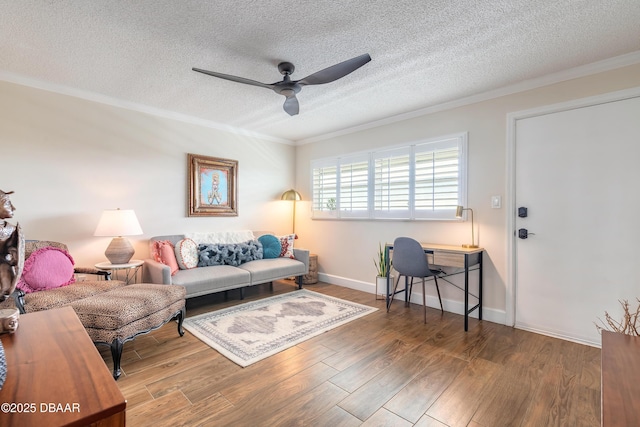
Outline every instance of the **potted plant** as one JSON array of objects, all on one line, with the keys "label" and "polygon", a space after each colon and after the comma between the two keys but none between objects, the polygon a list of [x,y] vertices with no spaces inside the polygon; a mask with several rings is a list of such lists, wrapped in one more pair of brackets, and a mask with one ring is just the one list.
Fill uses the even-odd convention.
[{"label": "potted plant", "polygon": [[376,285],[376,299],[386,299],[387,287],[387,275],[389,275],[389,280],[392,285],[394,278],[390,273],[392,266],[392,259],[385,259],[385,249],[380,242],[379,244],[379,249],[377,255],[374,259],[374,264],[377,270]]}]

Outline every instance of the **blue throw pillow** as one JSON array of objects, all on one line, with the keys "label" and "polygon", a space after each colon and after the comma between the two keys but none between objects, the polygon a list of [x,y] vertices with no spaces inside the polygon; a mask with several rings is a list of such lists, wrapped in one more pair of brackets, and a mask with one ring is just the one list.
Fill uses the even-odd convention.
[{"label": "blue throw pillow", "polygon": [[212,266],[217,265],[226,265],[237,266],[245,262],[263,258],[262,248],[260,242],[255,240],[242,243],[230,244],[202,244],[198,245],[198,267]]},{"label": "blue throw pillow", "polygon": [[265,259],[276,258],[280,257],[281,247],[280,239],[273,235],[267,234],[259,237],[258,239],[263,247],[263,258]]}]

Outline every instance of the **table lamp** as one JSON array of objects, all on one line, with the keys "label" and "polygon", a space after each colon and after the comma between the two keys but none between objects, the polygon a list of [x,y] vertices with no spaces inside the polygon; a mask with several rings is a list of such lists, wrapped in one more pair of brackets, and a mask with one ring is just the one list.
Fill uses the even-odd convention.
[{"label": "table lamp", "polygon": [[121,236],[140,235],[143,233],[134,210],[123,210],[119,209],[104,210],[93,236],[99,236],[114,237],[105,252],[106,258],[113,264],[127,264],[135,252],[134,248],[128,240]]},{"label": "table lamp", "polygon": [[293,201],[293,234],[295,234],[295,222],[296,206],[296,202],[302,199],[299,193],[293,189],[291,189],[286,191],[281,195],[281,200],[284,200]]},{"label": "table lamp", "polygon": [[467,210],[471,212],[471,234],[472,238],[471,240],[471,244],[463,244],[462,247],[467,248],[477,248],[480,246],[476,245],[475,246],[474,227],[473,210],[470,208],[465,208],[462,206],[457,205],[456,210],[456,215],[455,213],[456,218],[462,218],[464,209],[465,210]]}]

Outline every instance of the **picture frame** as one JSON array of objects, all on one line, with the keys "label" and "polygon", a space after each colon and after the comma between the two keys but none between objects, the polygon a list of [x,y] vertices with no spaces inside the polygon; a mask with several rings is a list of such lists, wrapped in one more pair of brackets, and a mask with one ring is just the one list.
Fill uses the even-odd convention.
[{"label": "picture frame", "polygon": [[188,216],[238,216],[237,201],[237,183],[238,161],[234,160],[206,156],[188,153],[189,185],[188,210]]}]

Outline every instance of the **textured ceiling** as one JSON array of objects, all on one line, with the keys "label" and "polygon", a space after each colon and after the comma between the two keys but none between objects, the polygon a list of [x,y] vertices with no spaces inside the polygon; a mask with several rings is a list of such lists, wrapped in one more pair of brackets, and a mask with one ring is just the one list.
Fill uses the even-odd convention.
[{"label": "textured ceiling", "polygon": [[[159,109],[292,141],[298,141],[504,87],[519,82],[640,50],[640,0],[397,0],[393,1],[221,0],[102,0],[0,0],[0,72],[154,109]],[[293,79],[300,79],[319,70],[367,52],[373,61],[340,80],[326,85],[306,86],[298,96],[301,114],[291,117],[282,110],[283,97],[263,88],[226,81],[191,71],[196,67],[270,83],[282,80],[276,64],[288,60],[297,67]]]}]

